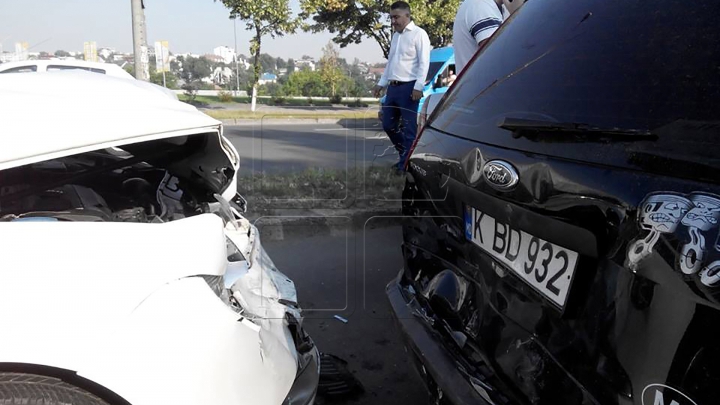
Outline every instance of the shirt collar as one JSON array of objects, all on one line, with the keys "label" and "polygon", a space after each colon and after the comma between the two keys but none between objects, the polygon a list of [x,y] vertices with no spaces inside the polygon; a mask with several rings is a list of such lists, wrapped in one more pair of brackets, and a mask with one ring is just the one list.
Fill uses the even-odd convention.
[{"label": "shirt collar", "polygon": [[410,21],[403,31],[403,32],[407,31],[411,31],[415,29],[417,27],[414,23],[413,21]]}]

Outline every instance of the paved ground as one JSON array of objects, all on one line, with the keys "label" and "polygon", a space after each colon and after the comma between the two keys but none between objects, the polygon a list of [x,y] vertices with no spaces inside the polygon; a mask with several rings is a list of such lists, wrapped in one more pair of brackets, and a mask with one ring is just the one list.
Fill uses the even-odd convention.
[{"label": "paved ground", "polygon": [[397,155],[388,138],[381,128],[378,120],[347,120],[337,124],[262,124],[242,126],[226,126],[224,134],[237,149],[241,158],[241,174],[293,172],[297,172],[312,167],[322,167],[340,169],[367,167],[374,165],[388,166],[397,161]]},{"label": "paved ground", "polygon": [[[306,327],[322,351],[339,356],[347,361],[350,369],[365,387],[365,394],[353,400],[331,401],[321,399],[320,403],[331,403],[361,405],[380,404],[407,405],[423,405],[429,403],[428,396],[403,347],[398,330],[390,316],[390,308],[384,293],[386,283],[396,276],[402,264],[400,251],[401,231],[398,226],[373,228],[376,224],[371,220],[365,229],[338,228],[333,235],[303,236],[303,232],[295,232],[296,237],[289,237],[286,231],[284,240],[264,240],[264,245],[278,268],[295,281],[301,305],[305,308]],[[346,324],[332,317],[337,314],[347,319]],[[262,222],[258,224],[262,236]]]}]

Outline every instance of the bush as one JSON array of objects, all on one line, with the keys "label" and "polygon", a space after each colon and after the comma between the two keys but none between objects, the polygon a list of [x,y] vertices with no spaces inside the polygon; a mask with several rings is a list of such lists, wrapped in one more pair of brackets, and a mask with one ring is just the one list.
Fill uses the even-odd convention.
[{"label": "bush", "polygon": [[188,99],[189,102],[192,103],[194,102],[197,95],[198,87],[199,87],[197,83],[195,82],[188,82],[190,83],[185,83],[182,87],[183,90],[185,90],[184,93]]},{"label": "bush", "polygon": [[286,95],[284,90],[282,86],[275,84],[275,85],[269,88],[271,97],[271,102],[276,105],[280,105],[285,103],[285,99]]},{"label": "bush", "polygon": [[230,92],[226,91],[222,91],[218,92],[218,98],[220,102],[225,103],[232,102],[233,100],[232,95]]},{"label": "bush", "polygon": [[331,104],[341,104],[342,102],[342,96],[338,94],[334,95],[329,98]]}]

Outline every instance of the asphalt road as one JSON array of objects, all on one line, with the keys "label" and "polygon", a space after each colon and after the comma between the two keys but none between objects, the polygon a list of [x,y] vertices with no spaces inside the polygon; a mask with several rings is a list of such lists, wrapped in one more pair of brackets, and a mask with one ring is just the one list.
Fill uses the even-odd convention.
[{"label": "asphalt road", "polygon": [[[404,348],[398,329],[390,315],[390,308],[385,295],[385,285],[396,276],[402,265],[400,249],[401,231],[399,226],[382,226],[370,219],[366,228],[353,230],[348,227],[340,227],[331,235],[303,236],[303,232],[292,232],[298,236],[287,237],[283,240],[265,240],[263,244],[278,268],[296,282],[300,305],[304,308],[305,326],[322,352],[333,354],[347,361],[349,369],[365,388],[365,394],[353,399],[319,398],[320,404],[342,404],[365,405],[385,404],[402,405],[429,405],[429,397]],[[338,314],[347,320],[347,324],[333,317]],[[261,235],[263,223],[258,223]]]},{"label": "asphalt road", "polygon": [[241,161],[241,175],[265,173],[284,173],[301,171],[308,168],[319,167],[340,169],[365,168],[375,165],[388,167],[397,161],[398,155],[377,120],[347,120],[339,124],[320,124],[314,123],[292,124],[263,124],[236,126],[225,126],[225,135],[238,151]]}]

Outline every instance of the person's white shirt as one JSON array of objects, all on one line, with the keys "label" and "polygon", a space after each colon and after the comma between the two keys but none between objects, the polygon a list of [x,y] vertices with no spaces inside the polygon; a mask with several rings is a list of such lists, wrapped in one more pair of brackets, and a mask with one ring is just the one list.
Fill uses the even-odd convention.
[{"label": "person's white shirt", "polygon": [[379,86],[386,87],[389,81],[393,80],[407,82],[415,80],[414,89],[422,91],[424,87],[426,78],[429,68],[430,51],[431,49],[430,41],[426,31],[416,25],[411,21],[401,33],[394,32],[391,41],[387,64],[385,70],[378,83]]},{"label": "person's white shirt", "polygon": [[460,6],[456,15],[453,27],[453,46],[456,65],[456,70],[459,74],[470,61],[478,49],[478,44],[487,39],[496,31],[508,16],[507,10],[504,7],[500,8],[494,0],[465,0]]}]

